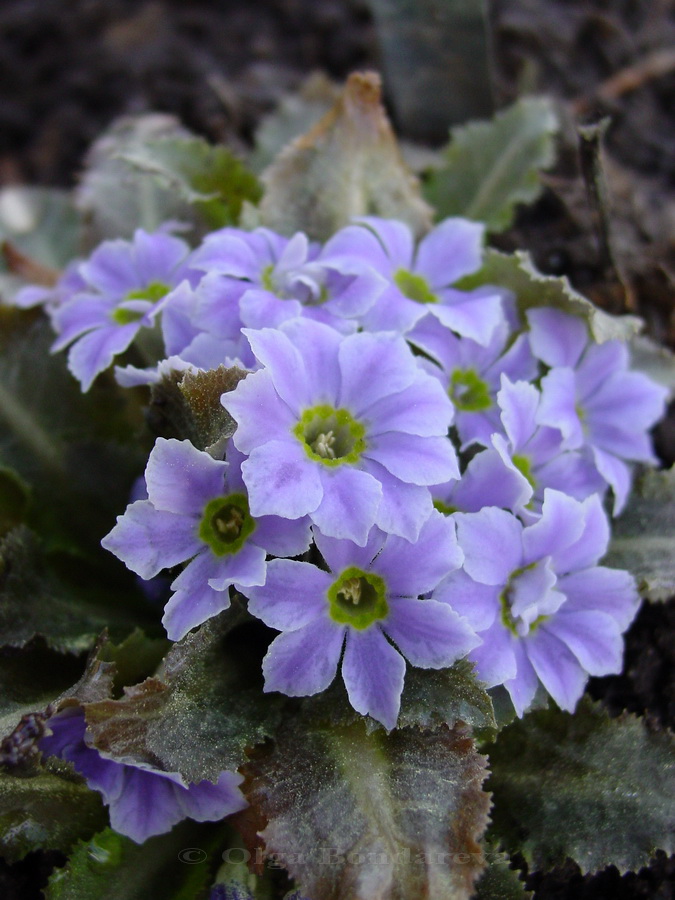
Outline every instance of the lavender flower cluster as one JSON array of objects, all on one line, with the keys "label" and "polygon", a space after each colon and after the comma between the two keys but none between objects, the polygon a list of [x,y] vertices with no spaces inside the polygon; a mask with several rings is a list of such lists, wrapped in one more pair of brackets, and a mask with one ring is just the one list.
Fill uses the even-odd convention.
[{"label": "lavender flower cluster", "polygon": [[[132,502],[102,543],[144,580],[183,563],[164,613],[166,633],[174,641],[230,605],[230,587],[246,595],[250,613],[278,632],[264,660],[265,690],[303,697],[325,690],[340,669],[351,705],[391,729],[397,722],[406,664],[438,670],[468,656],[485,686],[504,685],[519,716],[527,710],[541,685],[562,709],[573,711],[589,676],[620,672],[624,632],[640,604],[632,576],[600,565],[611,531],[605,507],[611,492],[613,515],[625,507],[634,462],[654,462],[648,431],[663,413],[666,391],[630,367],[627,347],[618,341],[595,344],[584,320],[551,308],[530,309],[523,320],[509,291],[498,286],[463,289],[461,280],[481,269],[483,227],[457,217],[442,222],[416,244],[406,224],[366,217],[344,228],[321,247],[299,233],[288,239],[263,228],[248,232],[231,227],[209,234],[195,251],[171,234],[137,232],[133,241],[107,241],[86,261],[72,266],[52,291],[26,290],[16,301],[22,306],[42,302],[58,335],[54,350],[69,347],[69,367],[85,389],[131,345],[139,356],[159,344],[152,365],[117,367],[115,376],[123,386],[153,383],[168,369],[206,370],[233,363],[251,372],[220,401],[238,425],[223,458],[216,459],[186,441],[158,439],[145,470],[147,498]],[[171,774],[157,773],[165,793],[205,789],[180,786]],[[100,774],[91,783],[109,799],[114,791]],[[81,722],[73,716],[81,753],[88,749]],[[229,779],[218,797],[236,808]],[[140,840],[170,820],[132,832]],[[311,544],[323,564],[306,561]]]}]

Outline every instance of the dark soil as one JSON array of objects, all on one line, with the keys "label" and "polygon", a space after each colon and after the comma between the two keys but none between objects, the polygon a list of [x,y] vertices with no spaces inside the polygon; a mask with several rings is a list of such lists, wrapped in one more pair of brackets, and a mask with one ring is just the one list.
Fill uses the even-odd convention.
[{"label": "dark soil", "polygon": [[[315,69],[339,80],[355,69],[378,68],[377,35],[366,0],[144,0],[3,0],[0,9],[0,183],[73,184],[87,146],[120,114],[153,110],[173,113],[197,133],[240,149],[249,145],[257,122]],[[675,4],[670,0],[491,0],[497,98],[503,104],[525,89],[557,96],[566,122],[559,163],[547,177],[547,191],[534,207],[522,211],[513,229],[498,239],[500,247],[529,249],[544,272],[565,274],[597,303],[615,311],[630,309],[643,315],[653,336],[675,348]],[[675,728],[675,607],[671,604],[644,606],[627,636],[625,674],[591,681],[590,692],[617,714],[624,709],[647,716],[652,726]],[[530,875],[528,885],[537,900],[628,900],[675,897],[675,859],[659,855],[649,868],[621,877],[614,868],[584,878],[573,863],[551,873]],[[603,243],[598,211],[590,201],[580,173],[575,122],[594,122],[606,114],[611,120],[605,142],[605,173],[611,201],[609,253]],[[35,899],[54,861],[53,854],[36,855],[0,872],[0,897]],[[658,451],[667,465],[675,461],[675,420],[672,416],[657,434]]]}]

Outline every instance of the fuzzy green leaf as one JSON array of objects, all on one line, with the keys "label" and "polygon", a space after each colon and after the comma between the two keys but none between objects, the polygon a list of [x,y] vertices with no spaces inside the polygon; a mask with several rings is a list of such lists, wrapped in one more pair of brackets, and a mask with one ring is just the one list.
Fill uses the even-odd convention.
[{"label": "fuzzy green leaf", "polygon": [[542,189],[539,173],[554,162],[554,137],[558,129],[558,122],[551,102],[544,98],[523,98],[490,121],[473,122],[453,129],[442,168],[432,170],[425,184],[424,195],[436,209],[438,218],[462,216],[485,223],[490,232],[504,231],[512,222],[516,205],[535,201]]},{"label": "fuzzy green leaf", "polygon": [[139,618],[151,625],[150,612],[142,607],[137,608],[132,604],[133,597],[128,598],[116,589],[110,589],[100,582],[101,573],[75,558],[45,554],[36,536],[22,525],[0,540],[0,646],[23,647],[36,636],[43,636],[52,649],[62,652],[80,653],[93,647],[101,631],[107,627],[117,636],[125,636],[136,626]]},{"label": "fuzzy green leaf", "polygon": [[147,452],[142,438],[143,414],[139,399],[130,391],[124,391],[111,381],[101,378],[85,396],[67,369],[65,355],[49,353],[54,335],[47,321],[33,314],[0,308],[0,466],[12,468],[30,489],[30,502],[24,519],[54,545],[70,548],[74,545],[109,558],[99,548],[100,539],[113,525],[117,514],[125,508],[133,481],[142,471]]},{"label": "fuzzy green leaf", "polygon": [[636,578],[641,595],[652,601],[665,601],[675,594],[675,482],[675,467],[667,471],[646,470],[637,480],[625,512],[615,521],[608,555],[604,561],[608,566],[629,570]]},{"label": "fuzzy green leaf", "polygon": [[140,684],[126,689],[123,698],[84,705],[89,733],[96,747],[115,758],[126,758],[180,774],[188,781],[215,780],[223,770],[236,770],[245,760],[245,749],[263,741],[273,733],[280,715],[279,699],[262,694],[258,665],[252,666],[239,631],[230,632],[239,620],[238,610],[232,609],[212,620],[174,646],[164,661],[160,676],[149,678]]},{"label": "fuzzy green leaf", "polygon": [[44,266],[60,269],[78,255],[81,232],[81,221],[74,207],[71,194],[64,190],[52,188],[13,186],[0,190],[0,241],[8,241],[22,253]]},{"label": "fuzzy green leaf", "polygon": [[224,147],[213,146],[194,135],[170,116],[154,114],[120,118],[91,148],[77,194],[77,202],[88,223],[87,242],[92,247],[105,238],[131,238],[138,227],[152,232],[167,220],[180,221],[190,227],[195,238],[220,225],[236,224],[244,201],[257,202],[261,191],[255,176]]},{"label": "fuzzy green leaf", "polygon": [[658,848],[669,854],[675,851],[675,740],[670,733],[649,731],[641,719],[627,714],[612,720],[601,706],[584,699],[573,716],[556,710],[535,711],[502,732],[490,752],[492,772],[489,787],[493,792],[493,830],[510,852],[521,851],[531,868],[549,869],[571,856],[586,873],[614,864],[620,871],[635,870],[646,864]]},{"label": "fuzzy green leaf", "polygon": [[485,760],[476,751],[466,727],[440,728],[432,732],[411,728],[368,734],[362,721],[342,728],[312,726],[288,719],[273,748],[261,752],[244,770],[248,777],[244,789],[252,806],[250,814],[267,823],[261,834],[268,854],[288,869],[303,894],[315,900],[401,900],[429,898],[436,900],[469,900],[474,880],[484,863],[478,842],[486,825],[489,799],[480,787],[485,776]]},{"label": "fuzzy green leaf", "polygon": [[486,854],[487,866],[478,879],[473,900],[531,900],[533,894],[526,890],[517,870],[510,868],[510,860],[507,854],[500,852],[489,846]]},{"label": "fuzzy green leaf", "polygon": [[0,468],[0,537],[4,536],[9,531],[23,522],[27,511],[29,499],[29,488],[13,469],[6,468]]},{"label": "fuzzy green leaf", "polygon": [[120,154],[120,159],[138,171],[140,175],[154,177],[162,188],[194,208],[198,216],[210,230],[237,223],[244,201],[255,203],[261,198],[262,190],[255,176],[226,147],[210,145],[206,140],[197,137],[177,138],[150,140]]},{"label": "fuzzy green leaf", "polygon": [[235,366],[228,368],[222,365],[207,372],[185,372],[174,370],[164,375],[158,383],[152,386],[149,416],[149,421],[154,431],[162,436],[189,440],[199,449],[213,451],[214,456],[236,429],[236,423],[219,401],[223,393],[233,390],[247,372]]},{"label": "fuzzy green leaf", "polygon": [[300,229],[316,240],[325,240],[355,216],[374,215],[400,219],[408,224],[416,234],[424,233],[431,226],[431,211],[421,196],[417,180],[403,162],[391,127],[381,103],[379,77],[373,73],[355,73],[350,76],[343,94],[335,105],[313,128],[286,147],[262,176],[265,192],[260,207],[261,223],[283,234],[291,235]]},{"label": "fuzzy green leaf", "polygon": [[89,841],[78,843],[66,866],[55,870],[44,893],[45,900],[150,900],[155,897],[164,900],[197,900],[208,896],[208,888],[214,875],[214,855],[207,852],[218,846],[218,831],[212,827],[184,821],[168,834],[156,836],[139,845],[108,828],[95,835]]},{"label": "fuzzy green leaf", "polygon": [[484,285],[496,285],[510,289],[515,294],[518,311],[523,317],[526,310],[536,307],[551,307],[584,319],[594,339],[599,343],[614,339],[628,340],[640,330],[643,321],[633,316],[613,316],[598,308],[571,286],[567,278],[544,275],[536,269],[528,253],[519,251],[514,254],[505,254],[493,249],[486,249],[483,266],[479,272],[462,280],[459,286],[463,289],[469,289]]},{"label": "fuzzy green leaf", "polygon": [[[475,677],[472,664],[463,659],[452,667],[444,670],[425,670],[409,667],[406,673],[397,728],[414,727],[432,729],[444,724],[451,728],[462,722],[487,737],[495,736],[497,729],[492,700]],[[347,727],[363,720],[368,733],[383,729],[384,725],[369,716],[362,716],[350,705],[342,679],[338,679],[325,691],[303,701],[303,713],[314,725],[327,724]]]},{"label": "fuzzy green leaf", "polygon": [[80,777],[75,775],[67,764],[51,760],[35,774],[26,778],[8,771],[0,771],[0,854],[9,862],[14,862],[33,850],[48,849],[66,852],[77,839],[91,835],[105,824],[107,818],[99,794],[88,789]]}]

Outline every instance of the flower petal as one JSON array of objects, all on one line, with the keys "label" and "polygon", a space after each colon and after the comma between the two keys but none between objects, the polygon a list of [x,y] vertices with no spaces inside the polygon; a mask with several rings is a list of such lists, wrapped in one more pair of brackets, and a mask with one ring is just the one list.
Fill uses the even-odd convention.
[{"label": "flower petal", "polygon": [[367,447],[363,455],[383,465],[392,475],[402,481],[418,485],[428,485],[442,483],[449,480],[459,478],[459,466],[453,443],[446,437],[422,437],[396,432],[389,432],[367,438]]},{"label": "flower petal", "polygon": [[333,580],[329,574],[308,563],[291,560],[273,560],[268,563],[266,580],[264,585],[250,587],[246,592],[249,599],[249,612],[271,627],[284,631],[294,631],[304,627],[321,618],[328,608],[327,592]]},{"label": "flower petal", "polygon": [[523,558],[522,539],[522,525],[512,514],[496,508],[487,507],[477,513],[456,514],[457,532],[459,544],[465,556],[464,569],[475,580],[486,585],[506,585],[511,573],[521,567]]},{"label": "flower petal", "polygon": [[278,691],[290,696],[306,696],[316,694],[329,686],[335,676],[344,638],[345,626],[339,626],[327,617],[312,621],[299,629],[281,634],[273,641],[263,661],[263,669],[266,692]]},{"label": "flower petal", "polygon": [[225,488],[225,476],[228,466],[226,462],[213,459],[208,453],[197,450],[189,440],[166,439],[159,437],[151,453],[145,471],[148,499],[158,509],[185,515],[201,516],[206,505],[210,500],[222,495]]},{"label": "flower petal", "polygon": [[461,278],[478,270],[481,266],[483,237],[485,229],[484,225],[462,218],[457,217],[446,219],[440,223],[421,240],[416,254],[415,271],[426,277],[434,289],[448,286]]},{"label": "flower petal", "polygon": [[564,643],[542,625],[528,638],[526,648],[529,659],[539,679],[561,709],[573,713],[577,703],[583,693],[588,677],[575,656]]},{"label": "flower petal", "polygon": [[296,520],[315,511],[323,497],[323,489],[317,463],[309,459],[298,442],[289,441],[271,441],[254,449],[247,460],[242,465],[242,474],[249,493],[250,513],[255,517],[263,515],[275,515]]},{"label": "flower petal", "polygon": [[382,723],[389,731],[395,727],[398,716],[406,666],[404,659],[400,654],[386,639],[377,626],[372,626],[364,631],[348,629],[346,645],[342,667],[342,673],[351,704],[361,715],[370,715]]},{"label": "flower petal", "polygon": [[447,605],[431,600],[422,600],[406,598],[396,598],[390,604],[389,614],[382,627],[401,652],[413,665],[425,668],[447,668],[482,642],[466,621],[462,619]]},{"label": "flower petal", "polygon": [[320,472],[323,489],[323,497],[317,508],[311,512],[311,519],[323,534],[335,538],[347,539],[361,546],[365,545],[370,531],[375,522],[379,505],[382,497],[382,486],[372,475],[349,466],[342,466]]},{"label": "flower petal", "polygon": [[221,394],[221,404],[233,417],[238,424],[233,441],[238,450],[249,455],[254,449],[272,440],[287,439],[297,421],[297,417],[278,395],[269,372],[262,370],[250,374],[238,383],[234,390]]},{"label": "flower petal", "polygon": [[102,546],[123,561],[127,567],[146,580],[153,577],[165,568],[169,568],[190,558],[204,546],[196,534],[194,522],[181,515],[155,509],[149,501],[136,501],[128,506],[126,512],[117,519],[117,524],[101,541]]}]

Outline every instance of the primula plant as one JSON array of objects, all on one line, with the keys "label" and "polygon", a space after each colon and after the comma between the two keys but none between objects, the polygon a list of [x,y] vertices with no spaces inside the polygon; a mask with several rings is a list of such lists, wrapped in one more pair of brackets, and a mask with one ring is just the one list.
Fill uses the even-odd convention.
[{"label": "primula plant", "polygon": [[[641,532],[665,537],[673,480],[655,467],[650,430],[664,413],[669,391],[632,361],[638,319],[602,313],[561,279],[539,275],[526,257],[487,249],[488,227],[443,201],[432,209],[398,155],[373,75],[354,75],[336,106],[310,133],[283,150],[258,181],[227,151],[181,134],[116,148],[126,183],[152,194],[156,221],[137,221],[92,239],[83,216],[79,255],[55,270],[24,254],[21,269],[37,283],[7,282],[1,315],[0,412],[5,427],[0,474],[0,675],[5,686],[0,803],[3,853],[11,863],[34,851],[60,851],[45,898],[102,898],[113,880],[117,896],[254,900],[462,900],[528,896],[509,857],[535,871],[572,858],[586,870],[639,868],[657,849],[673,852],[675,744],[630,714],[614,718],[585,693],[590,677],[621,673],[625,635],[645,595],[675,591],[672,570],[635,547]],[[550,160],[553,115],[546,101],[530,101],[480,135],[527,123],[536,136],[528,181]],[[83,175],[89,216],[110,201],[96,168]],[[451,157],[428,178],[429,198],[443,197],[442,182],[462,179]],[[512,189],[491,214],[507,221],[522,187],[515,173]],[[644,503],[657,477],[665,497]]]}]

